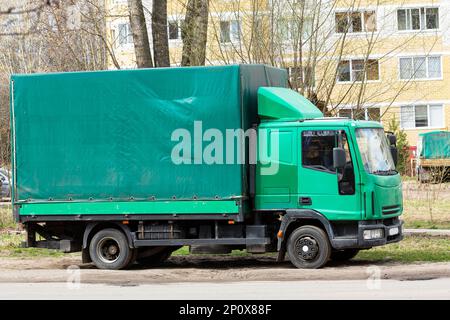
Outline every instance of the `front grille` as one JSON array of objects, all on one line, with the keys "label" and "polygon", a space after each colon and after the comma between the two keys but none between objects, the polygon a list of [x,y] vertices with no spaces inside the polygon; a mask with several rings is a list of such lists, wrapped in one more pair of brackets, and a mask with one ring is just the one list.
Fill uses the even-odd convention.
[{"label": "front grille", "polygon": [[392,205],[390,206],[386,206],[382,207],[382,214],[384,215],[388,215],[395,214],[399,212],[400,212],[401,206],[399,205]]}]

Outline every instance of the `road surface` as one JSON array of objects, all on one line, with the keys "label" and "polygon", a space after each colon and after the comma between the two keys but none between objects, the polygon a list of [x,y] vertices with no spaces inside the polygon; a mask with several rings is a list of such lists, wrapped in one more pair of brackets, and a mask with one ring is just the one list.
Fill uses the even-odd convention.
[{"label": "road surface", "polygon": [[80,284],[76,282],[58,283],[0,283],[0,299],[106,299],[110,300],[119,299],[145,299],[168,300],[190,299],[197,300],[213,300],[242,299],[250,299],[254,300],[263,299],[275,300],[282,299],[316,300],[325,299],[430,299],[435,300],[450,299],[450,278],[439,278],[439,279],[411,281],[389,280],[346,280],[324,281],[247,281],[223,283],[185,283],[147,284],[130,286],[98,284]]}]

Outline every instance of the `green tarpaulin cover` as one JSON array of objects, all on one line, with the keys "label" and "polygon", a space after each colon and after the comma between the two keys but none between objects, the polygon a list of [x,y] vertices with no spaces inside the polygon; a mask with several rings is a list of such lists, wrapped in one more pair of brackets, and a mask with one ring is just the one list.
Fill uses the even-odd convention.
[{"label": "green tarpaulin cover", "polygon": [[12,105],[13,163],[15,175],[15,201],[26,200],[36,201],[59,200],[108,200],[148,199],[154,196],[157,200],[184,199],[212,199],[216,197],[223,199],[245,194],[247,186],[245,166],[240,165],[176,165],[171,160],[172,148],[179,142],[171,141],[171,133],[178,128],[184,128],[190,131],[194,143],[194,121],[202,121],[203,132],[209,128],[224,129],[248,128],[256,122],[257,108],[257,89],[261,86],[287,86],[287,71],[259,65],[236,65],[230,66],[150,69],[29,75],[12,75]]},{"label": "green tarpaulin cover", "polygon": [[431,132],[419,134],[419,154],[421,158],[429,159],[446,158],[450,158],[450,131],[434,131]]}]

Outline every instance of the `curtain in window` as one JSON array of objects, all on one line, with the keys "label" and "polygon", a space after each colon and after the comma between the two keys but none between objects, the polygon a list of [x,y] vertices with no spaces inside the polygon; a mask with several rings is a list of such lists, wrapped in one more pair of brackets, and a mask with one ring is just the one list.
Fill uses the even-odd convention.
[{"label": "curtain in window", "polygon": [[411,79],[413,75],[411,74],[413,73],[412,70],[413,70],[412,65],[412,59],[410,58],[400,58],[400,78],[403,79]]},{"label": "curtain in window", "polygon": [[428,60],[428,77],[431,78],[440,78],[441,76],[441,61],[440,57],[429,57]]},{"label": "curtain in window", "polygon": [[424,57],[414,57],[413,59],[414,69],[414,73],[413,77],[416,78],[426,78],[426,58]]},{"label": "curtain in window", "polygon": [[240,29],[240,22],[237,20],[233,20],[235,21],[231,21],[231,40],[234,41],[239,41],[240,39],[241,30]]},{"label": "curtain in window", "polygon": [[401,116],[401,124],[402,128],[413,128],[414,126],[414,106],[403,106],[402,105],[400,114]]},{"label": "curtain in window", "polygon": [[429,126],[434,127],[441,127],[443,126],[442,105],[431,105],[429,106],[430,122]]}]

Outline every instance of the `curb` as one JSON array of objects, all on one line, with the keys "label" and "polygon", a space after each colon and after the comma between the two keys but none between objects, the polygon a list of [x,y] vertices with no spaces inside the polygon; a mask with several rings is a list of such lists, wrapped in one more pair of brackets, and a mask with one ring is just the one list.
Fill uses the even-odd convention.
[{"label": "curb", "polygon": [[415,235],[419,235],[438,236],[450,236],[450,229],[404,229],[403,232],[403,234],[408,236]]}]

